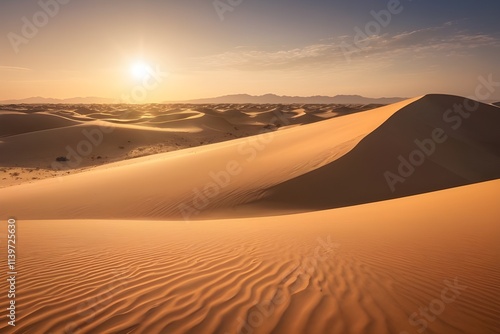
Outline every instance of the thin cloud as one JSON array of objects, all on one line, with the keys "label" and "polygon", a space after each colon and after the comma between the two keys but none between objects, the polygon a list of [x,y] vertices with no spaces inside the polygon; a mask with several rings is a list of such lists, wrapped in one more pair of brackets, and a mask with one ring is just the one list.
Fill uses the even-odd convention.
[{"label": "thin cloud", "polygon": [[462,54],[467,55],[471,50],[483,47],[500,47],[500,38],[485,34],[476,34],[452,30],[454,22],[447,22],[440,26],[416,30],[393,35],[386,34],[369,36],[356,45],[354,41],[354,36],[344,36],[299,48],[273,51],[253,50],[243,48],[207,57],[196,59],[199,66],[211,68],[229,68],[245,70],[291,69],[295,68],[336,64],[338,66],[344,62],[343,66],[348,66],[350,60],[362,59],[374,62],[387,60],[389,55],[411,54],[409,56],[420,57],[428,53],[442,52],[446,54]]},{"label": "thin cloud", "polygon": [[0,65],[0,71],[31,71],[31,69],[22,67],[8,66],[4,66]]}]

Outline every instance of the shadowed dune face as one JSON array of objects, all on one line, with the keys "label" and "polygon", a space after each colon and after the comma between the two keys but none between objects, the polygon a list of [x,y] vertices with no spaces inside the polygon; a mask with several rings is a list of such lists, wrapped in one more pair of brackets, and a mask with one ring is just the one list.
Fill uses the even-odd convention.
[{"label": "shadowed dune face", "polygon": [[383,125],[367,136],[348,154],[316,170],[283,183],[269,189],[265,197],[258,202],[262,205],[287,208],[322,209],[353,205],[417,194],[500,178],[500,132],[498,128],[500,121],[500,109],[455,96],[429,95],[403,108],[387,120]]}]

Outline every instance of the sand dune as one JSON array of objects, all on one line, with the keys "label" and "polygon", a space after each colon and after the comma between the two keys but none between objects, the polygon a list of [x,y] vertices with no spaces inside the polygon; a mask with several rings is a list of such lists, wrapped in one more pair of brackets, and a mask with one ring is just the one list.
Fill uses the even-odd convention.
[{"label": "sand dune", "polygon": [[[287,130],[211,145],[205,149],[195,148],[136,159],[126,163],[120,162],[92,170],[92,179],[83,173],[26,185],[4,190],[5,204],[20,211],[24,219],[132,218],[193,219],[220,215],[245,216],[259,214],[268,209],[274,214],[332,208],[394,198],[499,178],[500,164],[500,136],[495,126],[500,120],[498,109],[484,104],[478,105],[477,110],[455,130],[454,123],[443,122],[443,114],[454,105],[465,101],[460,97],[428,95],[389,106]],[[431,140],[435,128],[442,128],[447,140],[441,143],[433,143],[435,152],[425,156],[424,163],[395,184],[393,193],[384,173],[398,174],[399,156],[409,160],[409,155],[419,147],[414,140]],[[33,203],[27,208],[23,206],[26,201]],[[109,140],[111,146],[118,144]]]},{"label": "sand dune", "polygon": [[[361,113],[276,132],[269,132],[256,136],[234,140],[201,148],[194,148],[110,164],[92,170],[92,179],[83,173],[6,188],[1,191],[5,196],[5,204],[22,213],[22,219],[131,218],[181,218],[194,219],[215,209],[228,208],[255,200],[260,197],[265,189],[316,169],[338,158],[349,151],[365,136],[374,130],[401,108],[414,100],[408,100],[397,104]],[[201,193],[217,194],[208,199],[206,195],[197,195]],[[35,204],[25,207],[26,200]],[[232,175],[227,174],[228,166]],[[66,205],[60,206],[61,200]]]},{"label": "sand dune", "polygon": [[[500,113],[498,109],[485,104],[478,104],[471,113],[466,110],[467,105],[474,105],[473,101],[451,96],[428,95],[398,111],[379,128],[367,136],[348,154],[319,169],[271,188],[261,203],[268,205],[272,202],[273,207],[307,208],[323,209],[383,200],[500,178],[500,133],[497,128],[500,123]],[[456,105],[460,105],[464,115],[448,112]]]},{"label": "sand dune", "polygon": [[[315,106],[245,105],[189,106],[185,105],[42,107],[6,106],[0,117],[18,127],[0,127],[0,165],[6,170],[47,168],[49,178],[0,188],[1,228],[6,231],[5,218],[16,217],[18,226],[18,315],[16,333],[313,333],[497,333],[500,326],[500,252],[499,235],[500,157],[499,108],[454,96],[428,95],[359,113],[350,106]],[[94,133],[105,125],[110,130],[75,167],[57,172],[49,167],[67,146],[77,148],[85,133]],[[404,182],[388,183],[386,172],[398,173],[399,157],[416,162],[422,150],[422,164],[404,172]],[[6,322],[0,322],[0,332],[8,332]],[[7,299],[1,296],[0,308],[7,308]],[[0,247],[0,257],[6,258],[6,247]]]},{"label": "sand dune", "polygon": [[32,115],[28,115],[21,112],[16,112],[0,111],[0,138],[26,133],[50,129],[67,127],[79,124],[79,122],[65,118],[65,117],[54,115],[39,113]]},{"label": "sand dune", "polygon": [[[19,279],[24,285],[18,300],[20,307],[17,332],[58,333],[394,333],[413,333],[425,329],[425,333],[496,333],[499,327],[500,291],[498,280],[500,273],[498,208],[499,180],[479,184],[373,204],[291,216],[191,222],[145,221],[22,221],[19,246],[24,255],[19,264]],[[419,309],[430,306],[437,311],[428,315],[432,321],[419,314]],[[445,281],[460,288],[455,295],[448,287]],[[447,302],[441,302],[443,290]],[[7,330],[3,321],[0,330]]]},{"label": "sand dune", "polygon": [[[0,168],[0,187],[79,172],[83,169],[126,159],[204,145],[258,134],[264,131],[276,131],[280,126],[293,125],[302,125],[323,120],[304,112],[298,117],[285,116],[279,109],[284,107],[273,105],[258,106],[252,105],[221,105],[211,106],[189,105],[143,105],[139,106],[117,105],[93,105],[77,106],[71,105],[27,106],[0,106]],[[287,106],[292,116],[295,109],[307,108],[311,113],[319,107],[309,106]],[[57,157],[66,157],[70,160],[59,168],[53,167]],[[326,118],[341,116],[343,114],[327,114]],[[260,119],[255,119],[254,111],[258,111]],[[85,154],[74,154],[79,148]],[[357,106],[361,110],[365,110],[365,106]]]}]

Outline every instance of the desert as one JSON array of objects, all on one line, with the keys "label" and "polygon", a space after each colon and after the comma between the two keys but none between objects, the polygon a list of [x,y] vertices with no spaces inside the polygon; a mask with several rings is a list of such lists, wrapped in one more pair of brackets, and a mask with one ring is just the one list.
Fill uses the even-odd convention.
[{"label": "desert", "polygon": [[0,3],[0,334],[500,334],[500,73],[497,60],[500,53],[500,2],[383,0],[365,1],[278,0],[269,1],[231,0],[189,1],[123,0],[19,0]]},{"label": "desert", "polygon": [[[477,103],[477,108],[456,130],[445,118],[447,107],[465,101],[458,96],[429,95],[370,110],[301,123],[299,113],[290,111],[283,127],[268,129],[273,111],[305,109],[301,106],[264,106],[257,112],[254,105],[219,109],[217,122],[206,127],[195,118],[178,118],[175,109],[162,118],[170,120],[157,127],[101,119],[99,127],[114,129],[105,147],[96,146],[94,151],[110,160],[99,165],[87,155],[82,166],[61,174],[1,187],[2,206],[15,213],[22,250],[18,279],[23,287],[16,300],[22,307],[17,319],[19,332],[71,333],[75,332],[206,333],[353,333],[410,332],[421,329],[436,333],[451,332],[456,328],[468,332],[494,333],[499,325],[497,314],[500,291],[496,283],[500,272],[498,238],[499,153],[500,137],[494,126],[487,132],[488,124],[499,124],[499,107]],[[97,129],[96,120],[74,124],[75,114],[63,125],[57,117],[43,123],[29,118],[40,113],[25,111],[26,132],[19,126],[15,134],[2,133],[2,158],[17,162],[4,168],[38,168],[38,174],[64,148],[51,145],[63,134],[78,137],[84,129]],[[438,127],[450,139],[441,141],[407,179],[392,192],[383,172],[398,169],[397,152],[410,152],[416,148],[414,138],[426,138]],[[207,145],[160,150],[157,144],[175,141],[180,130],[190,131]],[[140,138],[151,150],[147,156],[133,157],[118,145],[129,138]],[[24,147],[25,155],[8,156],[24,140],[23,136],[37,136],[32,148]],[[226,138],[228,130],[239,136],[234,126],[244,129],[240,138]],[[202,106],[185,114],[215,109]],[[457,159],[468,161],[457,171]],[[477,145],[481,150],[470,150],[469,145]]]}]

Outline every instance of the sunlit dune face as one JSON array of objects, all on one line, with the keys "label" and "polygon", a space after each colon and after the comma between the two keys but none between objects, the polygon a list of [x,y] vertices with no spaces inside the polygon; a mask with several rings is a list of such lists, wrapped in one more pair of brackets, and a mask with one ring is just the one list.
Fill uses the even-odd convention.
[{"label": "sunlit dune face", "polygon": [[138,61],[132,65],[130,70],[133,77],[139,80],[141,80],[147,78],[151,75],[152,71],[151,67],[145,62],[141,61]]}]

